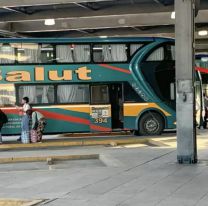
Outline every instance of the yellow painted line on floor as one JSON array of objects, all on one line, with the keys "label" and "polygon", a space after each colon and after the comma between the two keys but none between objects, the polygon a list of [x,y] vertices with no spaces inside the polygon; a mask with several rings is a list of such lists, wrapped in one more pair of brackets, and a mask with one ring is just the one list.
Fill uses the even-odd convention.
[{"label": "yellow painted line on floor", "polygon": [[93,140],[83,141],[83,145],[109,145],[109,144],[111,145],[112,143],[116,143],[117,145],[126,144],[133,144],[138,143],[136,144],[140,143],[143,144],[141,143],[145,143],[149,140],[146,138],[128,138],[130,139],[126,138],[128,139],[115,139],[101,140],[95,141]]},{"label": "yellow painted line on floor", "polygon": [[38,143],[24,144],[18,143],[20,144],[4,144],[0,145],[0,149],[11,149],[26,148],[24,149],[29,148],[38,148],[55,147],[60,147],[77,146],[82,146],[82,142],[80,141],[81,142],[76,141],[78,142],[66,142],[62,141],[64,142],[50,142]]},{"label": "yellow painted line on floor", "polygon": [[0,206],[31,206],[36,205],[42,202],[44,201],[42,200],[30,200],[14,199],[6,199],[0,198]]},{"label": "yellow painted line on floor", "polygon": [[123,144],[125,145],[114,146],[113,148],[115,149],[128,148],[136,148],[147,147],[147,145],[145,144]]},{"label": "yellow painted line on floor", "polygon": [[112,143],[113,142],[119,145],[120,144],[142,144],[148,142],[148,138],[137,138],[115,139],[111,138],[113,139],[106,139],[99,140],[101,139],[97,139],[91,140],[93,139],[88,140],[90,139],[67,141],[68,140],[62,141],[46,142],[40,143],[22,144],[21,143],[15,144],[4,144],[0,145],[0,150],[3,149],[7,150],[14,149],[29,149],[38,148],[57,147],[62,147],[81,146],[102,145],[108,145]]},{"label": "yellow painted line on floor", "polygon": [[14,157],[4,158],[0,158],[0,164],[9,163],[27,162],[41,162],[45,161],[46,163],[49,159],[53,161],[61,160],[59,161],[74,160],[80,160],[95,159],[99,159],[99,154],[89,154],[85,155],[66,155],[58,156],[59,155],[52,156],[41,156],[23,157]]},{"label": "yellow painted line on floor", "polygon": [[76,138],[78,137],[82,138],[86,138],[93,137],[93,138],[105,136],[125,136],[133,134],[130,131],[126,130],[127,131],[115,132],[107,132],[91,133],[67,133],[58,135],[58,137],[65,137]]}]

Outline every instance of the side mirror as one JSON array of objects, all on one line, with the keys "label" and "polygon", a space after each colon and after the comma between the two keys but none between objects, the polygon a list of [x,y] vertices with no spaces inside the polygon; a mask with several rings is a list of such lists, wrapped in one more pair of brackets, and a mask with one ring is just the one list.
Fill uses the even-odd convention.
[{"label": "side mirror", "polygon": [[171,100],[175,100],[175,83],[170,83],[170,98]]}]

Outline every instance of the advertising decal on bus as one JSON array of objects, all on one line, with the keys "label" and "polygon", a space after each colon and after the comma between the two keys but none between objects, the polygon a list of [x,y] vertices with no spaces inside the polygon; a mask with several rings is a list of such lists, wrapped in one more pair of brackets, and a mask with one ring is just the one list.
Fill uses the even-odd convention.
[{"label": "advertising decal on bus", "polygon": [[[90,77],[91,70],[86,67],[81,67],[75,70],[65,69],[61,70],[62,74],[61,77],[59,74],[60,70],[49,70],[47,73],[47,75],[45,74],[44,67],[35,67],[34,70],[34,81],[43,81],[47,80],[54,81],[68,81],[73,80],[75,74],[78,80],[91,80],[91,75]],[[27,82],[32,81],[32,76],[30,72],[28,71],[10,71],[5,74],[5,80],[3,77],[1,69],[0,72],[0,81],[15,82]]]}]

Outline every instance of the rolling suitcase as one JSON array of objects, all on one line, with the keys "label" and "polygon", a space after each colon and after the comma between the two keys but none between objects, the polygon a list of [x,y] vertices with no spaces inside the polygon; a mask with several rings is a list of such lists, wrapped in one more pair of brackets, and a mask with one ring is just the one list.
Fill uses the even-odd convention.
[{"label": "rolling suitcase", "polygon": [[35,130],[31,130],[30,133],[31,142],[34,143],[36,143],[38,140],[37,131]]}]

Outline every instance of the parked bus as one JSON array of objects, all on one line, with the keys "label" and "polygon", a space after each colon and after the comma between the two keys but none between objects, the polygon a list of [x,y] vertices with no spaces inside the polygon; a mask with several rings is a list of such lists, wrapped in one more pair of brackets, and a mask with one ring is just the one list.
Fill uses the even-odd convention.
[{"label": "parked bus", "polygon": [[[21,117],[14,105],[20,105],[21,99],[25,96],[29,97],[31,103],[34,109],[42,113],[47,119],[46,133],[91,132],[106,132],[122,130],[129,130],[136,131],[141,135],[158,135],[165,129],[176,129],[175,94],[175,55],[174,40],[166,38],[82,38],[70,39],[66,39],[0,39],[0,103],[2,110],[9,116],[9,121],[4,127],[2,132],[5,134],[16,134],[20,133],[20,127]],[[200,94],[201,88],[201,84],[199,83],[196,90]],[[196,75],[197,82],[200,82],[198,75]]]}]

